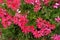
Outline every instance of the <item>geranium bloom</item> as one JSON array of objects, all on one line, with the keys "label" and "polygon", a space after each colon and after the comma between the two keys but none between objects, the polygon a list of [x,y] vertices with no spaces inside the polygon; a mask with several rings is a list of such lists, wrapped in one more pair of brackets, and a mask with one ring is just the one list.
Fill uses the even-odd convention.
[{"label": "geranium bloom", "polygon": [[[55,29],[55,25],[50,24],[50,23],[45,20],[41,19],[43,18],[38,18],[36,21],[37,26],[39,30],[36,30],[41,32],[39,32],[41,35],[40,36],[38,35],[39,37],[47,35],[51,33],[52,32],[50,31]],[[38,34],[38,33],[37,32],[36,36]]]},{"label": "geranium bloom", "polygon": [[4,28],[6,28],[11,25],[12,21],[12,17],[9,15],[4,15],[6,16],[2,18],[2,22],[1,22]]},{"label": "geranium bloom", "polygon": [[56,34],[52,36],[51,39],[54,40],[60,40],[60,35],[58,35]]},{"label": "geranium bloom", "polygon": [[11,21],[7,21],[4,19],[2,19],[2,24],[4,28],[6,28],[11,25],[12,22]]},{"label": "geranium bloom", "polygon": [[0,4],[3,3],[3,0],[0,0]]},{"label": "geranium bloom", "polygon": [[25,23],[26,25],[28,21],[27,16],[28,15],[24,15],[17,13],[16,14],[13,18],[13,21],[16,25],[17,23],[19,27],[20,26],[21,28],[21,26],[25,26]]},{"label": "geranium bloom", "polygon": [[8,8],[12,8],[10,9],[17,11],[17,8],[18,10],[21,4],[21,1],[19,0],[7,0],[6,2],[6,6],[7,4]]},{"label": "geranium bloom", "polygon": [[59,16],[56,18],[55,19],[56,22],[60,22],[60,18]]},{"label": "geranium bloom", "polygon": [[39,29],[42,28],[46,27],[47,28],[51,29],[55,29],[55,25],[50,24],[48,21],[41,19],[43,18],[39,18],[36,20],[37,26]]},{"label": "geranium bloom", "polygon": [[41,4],[40,0],[35,0],[34,8],[34,12],[38,12],[41,8]]},{"label": "geranium bloom", "polygon": [[43,35],[49,35],[51,33],[51,29],[46,28],[42,28],[41,31],[43,31]]},{"label": "geranium bloom", "polygon": [[53,6],[53,8],[59,8],[60,4],[59,3],[55,3]]},{"label": "geranium bloom", "polygon": [[21,16],[20,17],[18,23],[19,26],[23,26],[27,24],[28,20],[26,16],[27,15],[23,15]]},{"label": "geranium bloom", "polygon": [[6,10],[1,8],[0,9],[0,18],[2,19],[1,24],[2,24],[4,28],[6,28],[11,25],[12,21],[12,16],[8,14]]}]

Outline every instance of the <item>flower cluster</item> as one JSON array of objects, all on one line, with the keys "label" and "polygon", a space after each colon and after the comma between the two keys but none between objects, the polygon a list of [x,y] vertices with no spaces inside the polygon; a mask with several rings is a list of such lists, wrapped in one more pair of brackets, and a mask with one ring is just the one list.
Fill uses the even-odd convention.
[{"label": "flower cluster", "polygon": [[[25,2],[25,3],[34,5],[34,12],[38,12],[42,7],[41,6],[42,4],[40,0],[24,0]],[[42,0],[46,6],[47,5],[49,5],[47,4],[51,1],[49,0]]]},{"label": "flower cluster", "polygon": [[[34,35],[35,38],[39,38],[40,37],[45,36],[51,33],[52,32],[50,31],[55,29],[55,25],[53,25],[46,21],[41,18],[39,18],[36,20],[37,24],[37,26],[39,30],[36,29],[35,31],[33,24],[32,26],[26,26],[26,25],[28,21],[28,19],[26,19],[26,16],[21,16],[20,14],[20,17],[17,13],[16,16],[17,17],[19,18],[18,21],[16,19],[14,22],[18,24],[18,25],[21,29],[24,34],[26,34],[30,32]],[[19,20],[20,20],[20,21],[19,22]],[[15,21],[16,21],[17,22],[15,22]]]},{"label": "flower cluster", "polygon": [[23,14],[16,13],[15,16],[11,16],[11,15],[7,13],[5,9],[0,8],[0,18],[2,19],[1,23],[5,29],[6,28],[9,27],[12,23],[13,21],[14,24],[19,26],[19,29],[20,27],[22,31],[25,35],[26,34],[30,32],[34,35],[35,38],[37,38],[47,35],[51,33],[52,32],[50,31],[55,29],[55,25],[50,24],[50,23],[45,20],[44,20],[41,18],[36,19],[36,23],[37,27],[39,30],[36,29],[36,31],[33,25],[32,26],[28,25],[29,26],[25,25],[30,21],[27,19],[27,15],[26,14],[22,15]]},{"label": "flower cluster", "polygon": [[28,27],[25,26],[27,23],[28,22],[27,15],[23,15],[18,13],[17,12],[13,18],[13,22],[14,24],[19,26],[21,29],[23,33],[27,34],[29,31],[28,32]]},{"label": "flower cluster", "polygon": [[53,40],[60,40],[60,35],[55,34],[55,35],[50,38]]},{"label": "flower cluster", "polygon": [[[1,20],[0,21],[1,23],[4,28],[8,28],[12,23],[19,26],[20,30],[21,29],[24,34],[32,33],[32,35],[36,38],[37,38],[49,35],[55,28],[55,25],[50,23],[50,22],[38,17],[35,22],[36,22],[36,26],[37,28],[35,30],[34,25],[27,25],[29,21],[27,18],[27,15],[25,14],[20,14],[22,13],[19,9],[21,5],[21,0],[6,0],[6,3],[3,4],[6,4],[8,8],[10,8],[14,11],[16,11],[15,15],[13,16],[8,13],[5,9],[1,8],[0,9],[0,18]],[[42,7],[42,2],[46,5],[48,5],[50,1],[51,0],[24,0],[24,2],[22,3],[31,4],[34,6],[34,12],[38,12]],[[60,1],[56,2],[53,6],[53,8],[59,8],[60,6]],[[60,35],[54,35],[52,38],[52,40],[60,40]],[[56,18],[55,19],[56,22],[60,22],[60,18],[59,16]],[[0,4],[3,3],[3,0],[0,0]],[[26,12],[26,11],[25,10],[25,12]],[[27,13],[28,13],[28,12],[27,11]]]},{"label": "flower cluster", "polygon": [[[45,20],[41,19],[43,18],[39,18],[35,21],[37,22],[37,26],[39,30],[38,29],[36,33],[36,31],[33,33],[35,37],[37,38],[43,36],[45,36],[51,33],[52,32],[50,31],[55,29],[55,25],[50,24],[50,23]],[[36,34],[34,34],[34,33],[35,33]]]},{"label": "flower cluster", "polygon": [[13,18],[13,21],[14,23],[20,25],[18,26],[23,26],[28,22],[27,17],[27,15],[23,15],[18,13],[17,12]]},{"label": "flower cluster", "polygon": [[21,0],[6,0],[6,4],[8,7],[9,8],[10,8],[15,11],[17,11],[17,8],[18,10],[21,4]]},{"label": "flower cluster", "polygon": [[[39,0],[25,0],[23,1],[27,4],[31,4],[34,5],[34,12],[38,12],[42,7],[41,8],[42,4],[41,2],[42,2],[46,5],[48,5],[50,1],[51,0],[41,0],[43,1]],[[6,4],[8,7],[9,8],[10,8],[15,11],[17,11],[17,9],[19,9],[21,5],[21,0],[6,0]],[[60,6],[60,1],[58,0],[58,2],[56,2],[53,6],[53,8],[59,8]],[[0,0],[0,4],[3,3],[3,0]]]},{"label": "flower cluster", "polygon": [[52,30],[55,29],[55,25],[50,24],[48,21],[41,19],[43,18],[39,18],[35,21],[37,22],[37,27],[40,28],[45,28],[45,27]]},{"label": "flower cluster", "polygon": [[[52,32],[52,34],[55,32],[52,32],[53,30],[55,30],[56,27],[55,27],[55,25],[56,24],[55,21],[59,24],[60,23],[60,16],[57,15],[57,17],[54,19],[55,21],[53,21],[53,19],[55,15],[53,15],[51,16],[51,14],[50,13],[53,13],[54,14],[55,13],[54,10],[52,10],[52,8],[59,8],[60,7],[60,0],[53,0],[53,1],[52,0],[0,0],[0,23],[3,26],[3,28],[9,28],[11,26],[11,24],[14,25],[14,26],[17,25],[16,27],[14,28],[15,29],[18,26],[21,30],[26,35],[26,34],[31,33],[33,35],[34,38],[41,38],[41,37],[48,36],[49,35],[49,38],[51,34],[50,34]],[[51,37],[51,40],[60,40],[60,35],[57,35],[57,34],[54,35]],[[28,7],[29,4],[34,6],[33,11],[31,11],[32,9],[29,11],[29,8],[31,8],[31,6],[30,7]],[[27,4],[27,7],[25,9],[28,9],[28,10],[24,10],[23,6],[25,6],[25,4]],[[51,7],[47,8],[48,11],[46,11],[46,9],[45,6],[51,6],[52,5],[52,8]],[[10,11],[12,10],[12,13],[14,12],[15,13],[14,16],[13,16],[10,14],[11,12]],[[0,28],[0,35],[2,35],[2,30],[4,31],[3,29]],[[42,18],[46,18],[49,19],[49,21],[47,21]],[[16,31],[14,29],[15,33],[17,32],[17,36],[18,36],[18,33],[19,31],[17,32],[17,30]],[[33,20],[33,22],[32,25],[28,25],[31,24],[29,22],[31,22]],[[9,10],[10,13],[7,12],[8,9],[11,9],[11,10]],[[49,4],[52,1],[53,2],[53,4]],[[47,12],[49,12],[49,14],[48,15],[46,15]],[[56,14],[58,10],[56,10]],[[38,13],[38,14],[34,14],[34,13]],[[39,13],[43,13],[43,14],[39,14]],[[29,21],[29,19],[33,19]],[[42,9],[42,11],[39,11],[40,10]],[[52,23],[55,23],[55,24],[52,24]],[[11,30],[9,29],[8,31]],[[3,8],[5,8],[4,10]],[[32,13],[31,15],[30,13]],[[41,19],[40,17],[42,17]],[[49,21],[51,21],[51,23]],[[32,17],[29,17],[32,16]],[[1,4],[3,4],[1,5]],[[33,11],[35,11],[33,12]],[[29,14],[27,15],[27,14]],[[42,15],[44,15],[42,16]],[[47,16],[45,17],[45,16]],[[48,17],[48,16],[50,16]],[[37,19],[35,20],[35,19]],[[34,21],[36,21],[34,22]],[[33,24],[35,24],[33,25]],[[13,33],[15,35],[15,34]],[[45,39],[43,38],[43,39]],[[22,1],[23,1],[23,2]],[[21,2],[22,2],[22,3]],[[42,6],[43,6],[43,7]],[[6,8],[7,8],[7,9]],[[45,9],[45,10],[44,9]],[[50,11],[51,10],[51,11]],[[39,12],[38,11],[39,11]],[[29,19],[28,18],[29,18]],[[50,19],[49,19],[50,18]],[[28,23],[29,23],[29,24]],[[58,25],[59,26],[59,25]],[[19,29],[18,29],[19,30]],[[56,30],[57,31],[57,30]],[[10,33],[9,33],[10,34]],[[50,35],[49,34],[50,34]],[[9,35],[8,35],[9,36]],[[10,37],[9,37],[10,38]],[[12,39],[11,40],[12,40]]]}]

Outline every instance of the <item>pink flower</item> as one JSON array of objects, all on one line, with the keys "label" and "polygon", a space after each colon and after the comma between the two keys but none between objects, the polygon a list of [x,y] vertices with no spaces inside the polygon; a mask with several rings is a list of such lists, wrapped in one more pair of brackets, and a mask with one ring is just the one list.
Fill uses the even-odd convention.
[{"label": "pink flower", "polygon": [[3,3],[3,0],[0,0],[0,4]]},{"label": "pink flower", "polygon": [[21,27],[26,25],[28,21],[27,16],[28,15],[23,15],[18,13],[17,12],[13,18],[14,25],[15,24],[16,24]]},{"label": "pink flower", "polygon": [[43,34],[44,35],[49,35],[51,33],[51,29],[46,28],[42,28]]},{"label": "pink flower", "polygon": [[0,16],[1,18],[5,16],[7,13],[5,9],[1,8],[0,9]]},{"label": "pink flower", "polygon": [[7,0],[6,3],[6,4],[8,7],[9,8],[10,8],[15,11],[17,11],[17,8],[18,10],[21,4],[21,0]]},{"label": "pink flower", "polygon": [[8,20],[5,19],[7,18],[2,18],[2,22],[1,22],[4,28],[6,28],[11,25],[12,22]]},{"label": "pink flower", "polygon": [[40,0],[35,0],[34,8],[34,12],[38,12],[41,8],[41,4]]},{"label": "pink flower", "polygon": [[25,26],[27,25],[23,26],[20,27],[23,33],[26,34],[30,32],[33,32],[35,30],[34,27],[35,26]]},{"label": "pink flower", "polygon": [[24,15],[20,17],[19,20],[18,26],[19,24],[19,26],[23,26],[27,24],[28,22],[28,20],[26,16]]},{"label": "pink flower", "polygon": [[53,6],[53,8],[59,8],[60,4],[59,3],[55,3]]},{"label": "pink flower", "polygon": [[12,16],[6,15],[7,16],[2,18],[2,22],[1,22],[4,28],[6,28],[11,25],[12,22],[11,17]]},{"label": "pink flower", "polygon": [[[43,37],[42,36],[49,35],[51,33],[51,31],[55,29],[55,25],[49,23],[48,21],[42,19],[42,18],[38,18],[36,19],[36,24],[38,29],[35,30],[33,25],[32,26],[28,26],[26,25],[28,23],[27,15],[25,14],[23,16],[22,14],[16,13],[15,16],[12,16],[6,12],[7,11],[1,8],[0,8],[0,17],[3,20],[1,22],[2,25],[5,28],[9,27],[12,24],[12,21],[15,25],[18,25],[20,29],[21,28],[22,31],[24,34],[26,34],[28,33],[31,32],[34,35],[35,38]],[[38,4],[38,3],[37,3]],[[39,29],[39,30],[38,30]]]},{"label": "pink flower", "polygon": [[23,15],[18,13],[17,12],[13,18],[13,20],[14,24],[19,26],[24,34],[26,34],[30,32],[29,27],[30,26],[25,26],[27,23],[28,22],[27,15]]},{"label": "pink flower", "polygon": [[[40,37],[42,36],[49,35],[49,34],[52,32],[50,31],[55,29],[55,25],[50,24],[48,21],[41,19],[43,18],[38,18],[36,21],[37,26],[39,30],[36,31],[39,31]],[[37,32],[36,36],[38,34]],[[34,32],[33,31],[33,33],[34,33]]]},{"label": "pink flower", "polygon": [[56,18],[55,19],[56,22],[60,22],[60,18],[59,16]]},{"label": "pink flower", "polygon": [[56,35],[58,34],[54,35],[50,38],[53,40],[60,40],[60,35]]},{"label": "pink flower", "polygon": [[46,27],[52,30],[55,29],[55,25],[50,24],[48,21],[41,19],[43,18],[39,18],[36,20],[37,26],[39,29]]},{"label": "pink flower", "polygon": [[2,24],[4,28],[6,28],[11,25],[12,21],[12,16],[8,14],[6,10],[1,8],[0,9],[0,18],[2,19],[1,24]]},{"label": "pink flower", "polygon": [[53,8],[58,8],[58,6],[54,5]]}]

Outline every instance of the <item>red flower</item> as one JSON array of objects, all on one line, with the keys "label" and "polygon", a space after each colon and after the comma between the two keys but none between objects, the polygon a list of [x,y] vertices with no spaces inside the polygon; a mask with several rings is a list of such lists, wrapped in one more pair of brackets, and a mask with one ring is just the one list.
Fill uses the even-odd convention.
[{"label": "red flower", "polygon": [[1,22],[4,28],[6,28],[12,24],[12,19],[10,18],[13,18],[9,15],[5,15],[7,16],[2,18],[2,22]]},{"label": "red flower", "polygon": [[5,9],[0,8],[0,18],[2,19],[1,24],[2,24],[4,28],[6,28],[11,25],[12,21],[12,16],[7,13]]},{"label": "red flower", "polygon": [[3,3],[3,0],[0,0],[0,4]]},{"label": "red flower", "polygon": [[56,19],[55,17],[55,21],[59,23],[60,22],[60,18],[59,15]]},{"label": "red flower", "polygon": [[17,11],[17,8],[18,10],[21,4],[21,1],[19,0],[7,0],[6,2],[6,6],[7,4],[8,8],[12,8],[10,9]]}]

